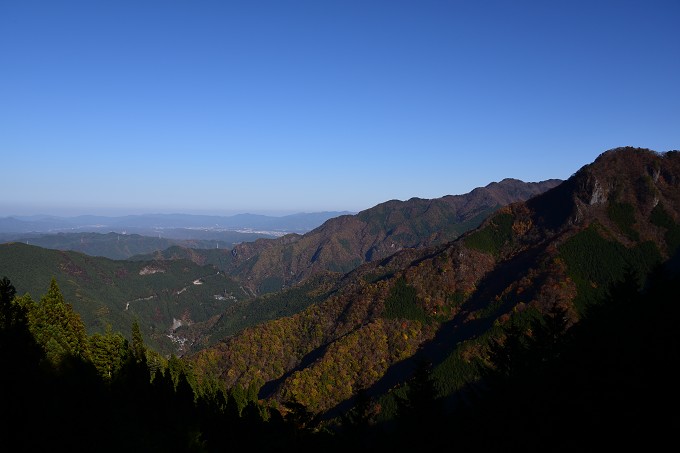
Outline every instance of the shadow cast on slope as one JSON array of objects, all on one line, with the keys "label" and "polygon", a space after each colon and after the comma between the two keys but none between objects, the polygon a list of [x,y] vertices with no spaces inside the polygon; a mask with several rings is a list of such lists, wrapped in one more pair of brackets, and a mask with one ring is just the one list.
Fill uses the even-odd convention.
[{"label": "shadow cast on slope", "polygon": [[[485,317],[469,320],[469,314],[487,307],[493,298],[510,285],[520,279],[544,251],[545,246],[537,246],[516,255],[500,263],[479,282],[477,291],[463,304],[459,313],[452,319],[442,324],[434,338],[422,345],[413,356],[392,365],[382,377],[365,391],[369,397],[378,397],[406,381],[412,374],[418,362],[424,360],[431,363],[433,368],[445,361],[455,350],[459,343],[476,338],[491,328],[500,313],[504,313],[512,309],[518,301],[512,297],[504,298],[491,314]],[[340,415],[351,409],[355,402],[353,397],[329,409],[324,415],[323,419],[331,419]]]}]

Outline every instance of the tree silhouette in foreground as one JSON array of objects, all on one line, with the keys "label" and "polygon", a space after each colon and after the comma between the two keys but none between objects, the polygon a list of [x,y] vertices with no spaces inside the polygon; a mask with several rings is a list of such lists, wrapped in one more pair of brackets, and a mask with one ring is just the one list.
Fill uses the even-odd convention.
[{"label": "tree silhouette in foreground", "polygon": [[425,358],[419,357],[415,361],[413,374],[407,383],[406,394],[402,397],[397,397],[397,411],[396,420],[397,432],[394,437],[395,445],[408,446],[415,448],[435,448],[441,441],[442,429],[444,421],[443,402],[439,397],[432,374],[432,363]]},{"label": "tree silhouette in foreground", "polygon": [[[509,349],[493,356],[502,358],[489,371],[482,398],[472,406],[460,411],[452,420],[462,435],[460,449],[486,449],[502,447],[506,450],[539,451],[571,451],[585,448],[638,448],[651,449],[671,440],[679,419],[674,409],[680,401],[676,378],[675,366],[680,358],[680,342],[676,326],[680,313],[677,296],[680,292],[680,278],[660,266],[648,277],[646,287],[640,288],[635,272],[626,272],[624,278],[610,287],[604,300],[590,306],[582,320],[567,330],[559,306],[550,312],[538,324],[534,324],[530,336],[509,328],[506,334],[520,336],[507,343]],[[516,354],[510,362],[518,363],[520,356],[525,362],[508,372],[506,356]]]}]

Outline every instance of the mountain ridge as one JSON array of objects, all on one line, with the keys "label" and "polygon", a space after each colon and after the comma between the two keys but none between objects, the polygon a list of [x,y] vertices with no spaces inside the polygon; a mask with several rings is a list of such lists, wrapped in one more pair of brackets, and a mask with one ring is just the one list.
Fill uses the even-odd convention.
[{"label": "mountain ridge", "polygon": [[255,295],[280,289],[302,281],[315,273],[326,271],[345,273],[363,263],[382,259],[403,248],[420,247],[451,240],[470,228],[479,224],[482,219],[501,206],[513,201],[524,199],[555,186],[561,181],[556,179],[528,183],[515,179],[507,178],[500,182],[495,182],[462,195],[450,195],[434,199],[412,198],[406,201],[390,200],[353,215],[339,216],[302,235],[292,234],[273,239],[260,239],[253,242],[239,244],[234,247],[230,261],[224,269],[229,275],[240,280]]}]

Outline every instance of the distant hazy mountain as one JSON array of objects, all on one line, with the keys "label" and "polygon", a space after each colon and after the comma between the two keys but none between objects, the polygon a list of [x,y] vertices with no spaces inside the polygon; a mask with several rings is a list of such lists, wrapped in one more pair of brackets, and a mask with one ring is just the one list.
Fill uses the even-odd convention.
[{"label": "distant hazy mountain", "polygon": [[293,233],[306,233],[331,218],[350,213],[344,210],[312,213],[301,213],[283,216],[272,216],[252,214],[239,214],[231,216],[192,215],[188,214],[151,214],[110,217],[87,215],[72,217],[63,217],[42,215],[6,217],[0,219],[0,233],[45,233],[68,232],[126,232],[152,236],[172,234],[174,239],[195,239],[194,232],[185,230],[224,230],[270,231],[274,234]]},{"label": "distant hazy mountain", "polygon": [[317,227],[330,218],[348,213],[328,211],[324,212],[295,214],[280,217],[250,214],[240,214],[228,217],[179,214],[153,214],[115,217],[93,216],[61,217],[42,215],[0,218],[0,243],[14,241],[59,250],[74,250],[94,256],[101,256],[113,259],[127,259],[134,255],[147,255],[174,246],[198,249],[219,248],[230,249],[237,244],[263,238],[275,238],[288,233],[304,233]]}]

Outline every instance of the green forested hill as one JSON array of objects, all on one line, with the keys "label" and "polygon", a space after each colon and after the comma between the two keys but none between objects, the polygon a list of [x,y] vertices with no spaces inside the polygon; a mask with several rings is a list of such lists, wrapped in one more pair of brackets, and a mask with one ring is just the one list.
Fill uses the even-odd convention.
[{"label": "green forested hill", "polygon": [[20,294],[29,293],[36,301],[48,291],[51,277],[55,278],[66,299],[81,316],[89,333],[102,332],[109,326],[112,330],[128,334],[133,320],[138,320],[150,346],[163,353],[178,353],[182,351],[181,331],[193,323],[202,322],[221,313],[232,304],[246,296],[235,282],[211,266],[201,266],[187,260],[161,261],[120,261],[86,255],[76,252],[50,250],[21,243],[0,244],[0,275],[9,277]]}]

